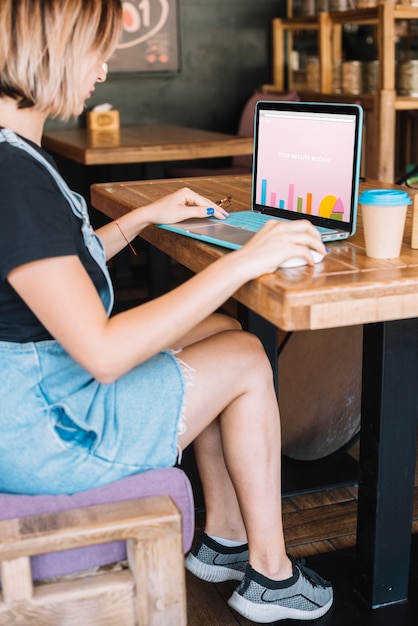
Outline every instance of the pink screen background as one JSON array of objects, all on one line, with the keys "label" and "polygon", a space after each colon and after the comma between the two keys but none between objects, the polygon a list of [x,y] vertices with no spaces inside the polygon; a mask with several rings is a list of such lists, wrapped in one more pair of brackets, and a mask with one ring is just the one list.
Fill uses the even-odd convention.
[{"label": "pink screen background", "polygon": [[[256,200],[258,204],[262,204],[262,180],[266,180],[266,205],[271,206],[279,206],[279,199],[284,201],[284,210],[295,210],[299,196],[305,213],[307,201],[307,194],[311,194],[311,215],[317,215],[320,201],[327,196],[335,196],[340,211],[344,211],[342,217],[342,221],[349,221],[352,186],[354,141],[355,137],[355,123],[322,120],[318,121],[296,117],[276,117],[261,115],[259,122],[259,131],[257,165]],[[290,184],[294,184],[294,200],[293,207],[288,206]]]}]

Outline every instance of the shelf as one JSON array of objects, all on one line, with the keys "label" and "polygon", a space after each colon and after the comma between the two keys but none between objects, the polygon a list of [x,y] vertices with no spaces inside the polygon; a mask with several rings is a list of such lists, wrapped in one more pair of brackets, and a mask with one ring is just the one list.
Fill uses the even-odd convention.
[{"label": "shelf", "polygon": [[[296,86],[301,98],[316,101],[357,102],[361,103],[365,111],[367,137],[364,146],[368,177],[391,183],[395,177],[396,111],[418,110],[418,98],[398,96],[395,90],[395,20],[418,20],[418,7],[407,6],[388,2],[384,2],[375,7],[328,13],[321,13],[311,16],[299,16],[273,20],[273,81],[274,89],[278,91],[291,90]],[[344,24],[373,25],[377,29],[377,58],[379,62],[379,79],[377,92],[373,94],[363,93],[359,94],[333,93],[333,66],[343,60],[342,37]],[[308,91],[303,85],[294,83],[294,74],[289,62],[293,49],[294,36],[297,31],[317,31],[317,47],[319,62],[319,92]],[[292,1],[288,0],[287,5],[289,16],[292,10]],[[285,68],[287,68],[287,85],[285,79]]]},{"label": "shelf", "polygon": [[395,5],[394,9],[394,15],[395,19],[408,19],[406,20],[414,19],[418,19],[418,7],[410,7],[403,5]]},{"label": "shelf", "polygon": [[[296,90],[301,99],[305,101],[311,100],[318,101],[319,97],[325,102],[331,102],[356,103],[360,102],[365,111],[375,111],[377,95],[373,94],[368,94],[324,93],[309,91],[302,87]],[[395,103],[395,109],[399,111],[406,110],[418,110],[418,97],[412,97],[396,96]],[[281,86],[270,84],[266,84],[262,86],[262,91],[269,93],[281,93],[283,90]]]},{"label": "shelf", "polygon": [[359,95],[340,93],[336,94],[336,93],[329,94],[300,90],[298,93],[302,100],[314,99],[316,101],[320,98],[326,102],[358,103],[360,102],[364,110],[369,111],[375,110],[376,106],[376,96],[369,94],[357,94]]},{"label": "shelf", "polygon": [[[334,24],[358,24],[379,23],[379,6],[366,8],[343,11],[329,12],[328,14]],[[395,4],[388,2],[385,5],[389,5],[393,12],[394,19],[418,19],[418,7],[410,7],[405,5]],[[308,24],[312,25],[316,23],[318,26],[318,19],[321,13],[309,16],[299,16],[283,18],[283,23],[289,26],[293,23],[304,24]]]},{"label": "shelf", "polygon": [[413,110],[418,109],[418,97],[397,96],[395,102],[395,107],[397,111],[406,110]]}]

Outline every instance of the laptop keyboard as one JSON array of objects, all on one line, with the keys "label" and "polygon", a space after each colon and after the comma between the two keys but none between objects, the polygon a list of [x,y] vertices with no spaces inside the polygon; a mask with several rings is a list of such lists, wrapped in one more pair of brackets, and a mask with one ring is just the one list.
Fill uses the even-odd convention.
[{"label": "laptop keyboard", "polygon": [[[244,211],[242,212],[232,212],[225,222],[230,225],[239,227],[256,232],[268,221],[272,219],[279,221],[288,221],[288,220],[261,213],[254,211]],[[332,232],[331,229],[315,226],[320,233],[325,233]]]}]

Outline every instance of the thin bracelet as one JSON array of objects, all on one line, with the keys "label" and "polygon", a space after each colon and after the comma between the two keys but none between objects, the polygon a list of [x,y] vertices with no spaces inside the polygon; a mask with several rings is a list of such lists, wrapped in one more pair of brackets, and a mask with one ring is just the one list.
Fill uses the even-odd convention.
[{"label": "thin bracelet", "polygon": [[135,249],[131,243],[129,241],[125,235],[125,234],[119,224],[118,220],[114,220],[114,222],[119,230],[124,239],[134,255],[137,256],[137,253]]}]

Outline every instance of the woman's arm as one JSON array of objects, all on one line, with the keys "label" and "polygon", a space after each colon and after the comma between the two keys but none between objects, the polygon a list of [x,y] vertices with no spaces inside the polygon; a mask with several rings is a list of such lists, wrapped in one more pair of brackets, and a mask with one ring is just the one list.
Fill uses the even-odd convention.
[{"label": "woman's arm", "polygon": [[113,221],[96,231],[105,246],[106,258],[110,259],[131,241],[147,226],[151,224],[174,223],[191,218],[200,218],[207,217],[207,207],[214,210],[213,216],[219,219],[223,219],[229,214],[215,203],[187,188],[183,188],[171,194],[158,199],[150,204],[138,208],[125,214],[117,220],[118,225]]},{"label": "woman's arm", "polygon": [[12,271],[8,276],[9,282],[47,329],[82,366],[101,382],[110,383],[138,364],[160,351],[171,346],[221,305],[245,282],[262,274],[273,271],[286,259],[302,255],[312,265],[311,249],[325,252],[317,231],[306,220],[286,224],[270,221],[242,248],[229,253],[177,288],[161,297],[114,316],[108,319],[96,289],[78,258],[73,256],[51,258],[26,264]]}]

